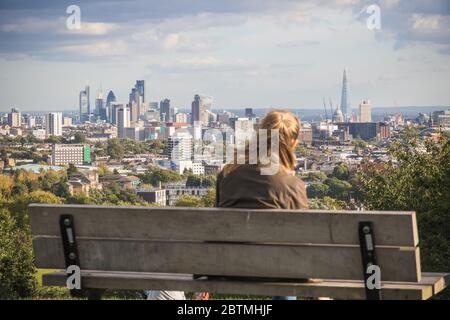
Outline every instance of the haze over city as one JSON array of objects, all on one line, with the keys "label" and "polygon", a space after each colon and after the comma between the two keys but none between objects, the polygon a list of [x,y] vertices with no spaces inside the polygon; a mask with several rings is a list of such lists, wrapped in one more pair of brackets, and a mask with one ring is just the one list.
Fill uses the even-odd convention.
[{"label": "haze over city", "polygon": [[[132,1],[78,1],[71,3],[56,1],[2,1],[0,8],[0,111],[8,111],[12,106],[28,111],[51,110],[78,110],[79,91],[89,84],[93,98],[101,87],[104,93],[113,90],[119,102],[127,102],[130,89],[136,78],[146,80],[148,102],[170,97],[172,106],[189,109],[194,95],[201,92],[213,98],[213,108],[241,109],[247,107],[322,108],[322,98],[332,99],[335,105],[339,103],[343,69],[347,68],[349,87],[349,104],[355,108],[363,99],[370,99],[374,107],[405,106],[444,106],[449,104],[448,87],[450,76],[450,4],[446,0],[422,1],[391,0],[373,1],[356,0],[284,1],[267,0],[261,1]],[[81,12],[81,30],[68,30],[66,8],[71,4],[79,5]],[[381,25],[380,30],[370,30],[365,23],[370,15],[365,10],[372,2],[380,5]]]}]

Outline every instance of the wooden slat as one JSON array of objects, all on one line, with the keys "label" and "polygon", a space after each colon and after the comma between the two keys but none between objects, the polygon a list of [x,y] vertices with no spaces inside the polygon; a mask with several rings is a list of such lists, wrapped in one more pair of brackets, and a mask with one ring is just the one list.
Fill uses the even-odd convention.
[{"label": "wooden slat", "polygon": [[424,278],[422,278],[422,282],[427,283],[429,283],[433,285],[433,295],[434,295],[445,289],[446,287],[450,285],[450,272],[449,274],[443,273],[422,273],[422,274]]},{"label": "wooden slat", "polygon": [[[196,292],[205,292],[235,294],[246,294],[270,296],[279,295],[283,296],[290,295],[304,297],[331,297],[337,299],[365,299],[365,290],[361,281],[334,281],[326,280],[320,283],[263,282],[247,281],[199,280],[193,280],[192,275],[186,274],[163,274],[95,271],[82,271],[82,285],[86,288],[105,288],[139,290],[151,289],[156,290],[168,290]],[[434,277],[423,276],[421,283],[399,283],[383,282],[381,292],[382,298],[386,300],[424,300],[439,292],[433,291],[434,281],[442,282],[442,277]],[[63,271],[43,275],[43,284],[49,286],[66,286],[66,275]]]},{"label": "wooden slat", "polygon": [[[92,270],[183,273],[218,275],[293,278],[353,279],[358,280],[362,279],[362,272],[360,250],[358,246],[318,245],[283,245],[191,242],[127,240],[119,239],[77,238],[81,268]],[[419,248],[410,248],[380,247],[376,250],[381,271],[382,280],[416,282],[420,280]],[[33,240],[36,266],[42,268],[65,268],[62,243],[59,237],[38,237]]]},{"label": "wooden slat", "polygon": [[360,243],[357,230],[359,221],[374,221],[376,244],[382,246],[395,246],[416,247],[418,242],[416,218],[414,212],[374,212],[303,210],[262,210],[198,208],[129,207],[105,206],[32,204],[29,208],[33,235],[60,236],[58,220],[61,214],[74,214],[77,236],[147,239],[249,242],[306,243],[323,244],[343,244],[356,245]]}]

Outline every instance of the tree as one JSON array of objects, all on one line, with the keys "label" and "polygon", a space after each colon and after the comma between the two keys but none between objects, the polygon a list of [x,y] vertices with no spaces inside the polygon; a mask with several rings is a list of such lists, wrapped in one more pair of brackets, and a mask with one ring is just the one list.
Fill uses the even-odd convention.
[{"label": "tree", "polygon": [[307,180],[314,182],[322,182],[326,180],[327,178],[326,174],[325,174],[322,172],[310,172],[309,174],[308,172]]},{"label": "tree", "polygon": [[344,164],[340,164],[333,169],[333,176],[341,180],[348,180],[349,176],[349,170],[348,166]]},{"label": "tree", "polygon": [[300,144],[298,144],[296,149],[296,153],[300,155],[301,156],[305,157],[311,155],[311,151],[305,146]]},{"label": "tree", "polygon": [[52,135],[48,137],[45,141],[46,143],[57,144],[62,142],[62,137],[60,136],[56,136]]},{"label": "tree", "polygon": [[13,179],[9,176],[1,174],[0,175],[0,197],[2,196],[6,197],[10,196],[11,193],[13,189]]},{"label": "tree", "polygon": [[310,198],[322,198],[326,196],[328,194],[329,186],[325,184],[318,182],[320,183],[313,183],[307,187],[307,197]]},{"label": "tree", "polygon": [[100,164],[98,168],[98,174],[101,178],[103,176],[112,174],[112,173],[109,169],[105,164]]},{"label": "tree", "polygon": [[388,153],[397,161],[386,163],[381,166],[370,163],[366,163],[360,174],[365,205],[370,209],[377,210],[400,210],[415,211],[417,215],[421,253],[421,257],[423,269],[430,272],[450,271],[450,240],[449,236],[450,212],[450,139],[444,135],[436,142],[420,139],[416,130],[406,130],[388,146]]},{"label": "tree", "polygon": [[78,132],[77,131],[74,135],[74,143],[85,143],[86,141],[86,135],[82,133]]},{"label": "tree", "polygon": [[334,199],[330,197],[327,196],[321,199],[310,199],[309,202],[309,207],[310,209],[331,210],[340,210],[355,209],[351,207],[350,208],[348,203],[344,201]]},{"label": "tree", "polygon": [[195,196],[187,195],[183,195],[179,197],[175,204],[175,206],[180,207],[202,207],[203,205],[201,199],[201,198]]},{"label": "tree", "polygon": [[184,178],[182,176],[175,172],[170,170],[162,169],[158,167],[154,166],[150,166],[148,170],[143,174],[140,174],[139,177],[140,178],[142,182],[147,184],[149,183],[155,186],[160,182],[162,183],[175,182],[180,181]]},{"label": "tree", "polygon": [[16,195],[13,201],[8,204],[9,210],[13,215],[17,223],[20,228],[28,228],[29,224],[28,209],[28,205],[31,203],[40,203],[57,204],[61,204],[65,201],[63,199],[58,197],[52,193],[46,191],[38,190],[26,194]]},{"label": "tree", "polygon": [[336,177],[334,177],[326,179],[325,183],[329,188],[328,195],[336,199],[345,201],[349,200],[352,187],[352,186],[349,182],[337,179]]},{"label": "tree", "polygon": [[113,159],[118,160],[122,160],[123,157],[125,152],[124,149],[124,147],[118,139],[114,138],[113,139],[109,139],[107,143],[107,154]]},{"label": "tree", "polygon": [[216,199],[216,193],[215,189],[209,189],[205,195],[203,195],[201,199],[203,208],[204,207],[215,207]]},{"label": "tree", "polygon": [[198,176],[193,175],[189,175],[187,178],[186,182],[186,186],[189,187],[200,187],[202,182],[200,177]]},{"label": "tree", "polygon": [[356,148],[365,149],[367,147],[367,143],[363,140],[354,140],[353,142],[352,140],[352,145],[356,147]]},{"label": "tree", "polygon": [[75,164],[69,163],[67,170],[67,176],[69,176],[69,177],[73,174],[77,172],[78,172],[78,168],[74,165]]},{"label": "tree", "polygon": [[35,293],[37,283],[34,275],[36,271],[34,267],[31,241],[30,237],[22,230],[17,227],[17,223],[8,211],[4,209],[0,209],[0,299],[14,299],[30,297]]},{"label": "tree", "polygon": [[202,182],[201,186],[207,188],[215,188],[217,179],[218,178],[214,175],[207,175],[202,178]]}]

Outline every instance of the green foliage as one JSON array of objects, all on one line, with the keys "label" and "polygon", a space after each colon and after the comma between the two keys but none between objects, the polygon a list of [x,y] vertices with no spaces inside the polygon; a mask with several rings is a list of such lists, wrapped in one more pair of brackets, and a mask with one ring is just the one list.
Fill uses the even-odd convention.
[{"label": "green foliage", "polygon": [[201,197],[194,196],[190,195],[183,195],[179,197],[175,205],[175,206],[180,207],[214,207],[215,205],[215,189],[209,189],[205,195]]},{"label": "green foliage", "polygon": [[202,175],[195,175],[191,174],[187,176],[186,186],[191,187],[204,187],[206,188],[211,187],[215,187],[216,181],[216,176],[214,175],[210,175],[206,176]]},{"label": "green foliage", "polygon": [[341,210],[354,209],[348,202],[337,200],[327,196],[323,197],[325,198],[319,199],[317,198],[309,200],[309,207],[310,209],[331,210]]},{"label": "green foliage", "polygon": [[326,180],[327,178],[326,174],[325,174],[321,172],[309,172],[305,180],[313,182],[322,182]]},{"label": "green foliage", "polygon": [[126,154],[133,154],[131,155],[138,154],[143,154],[150,153],[150,149],[149,145],[145,142],[136,141],[134,140],[127,139],[123,140],[124,149]]},{"label": "green foliage", "polygon": [[352,140],[352,145],[356,147],[357,148],[365,149],[367,147],[367,143],[363,140],[354,140],[353,142]]},{"label": "green foliage", "polygon": [[107,149],[106,147],[107,153],[111,159],[120,160],[124,157],[125,149],[119,139],[113,138],[115,139],[109,139],[107,143]]},{"label": "green foliage", "polygon": [[47,139],[43,140],[47,143],[56,144],[62,143],[64,141],[62,137],[60,136],[56,136],[53,135],[49,136]]},{"label": "green foliage", "polygon": [[86,135],[82,133],[78,132],[77,131],[74,135],[74,139],[73,142],[76,143],[85,143],[86,141]]},{"label": "green foliage", "polygon": [[364,200],[367,208],[377,210],[414,210],[417,214],[423,270],[430,272],[450,272],[450,240],[449,236],[450,214],[450,141],[448,137],[444,136],[437,143],[427,140],[423,141],[419,139],[416,131],[407,130],[389,145],[389,152],[397,162],[388,163],[380,168],[370,163],[366,163],[366,169],[361,172],[361,181],[364,193]]},{"label": "green foliage", "polygon": [[337,166],[336,166],[333,171],[333,176],[341,180],[348,180],[350,175],[348,166],[344,164],[342,164]]},{"label": "green foliage", "polygon": [[66,173],[67,171],[67,176],[69,176],[69,177],[73,174],[78,172],[78,168],[73,164],[71,162],[68,166],[67,170]]},{"label": "green foliage", "polygon": [[325,184],[318,182],[320,183],[313,183],[307,187],[307,197],[311,199],[312,198],[321,198],[325,197],[328,193],[329,189],[329,186]]},{"label": "green foliage", "polygon": [[34,267],[32,250],[30,238],[26,232],[17,227],[17,223],[7,209],[0,209],[0,299],[17,299],[32,296],[35,292],[37,284],[34,275],[36,271]]},{"label": "green foliage", "polygon": [[350,197],[350,193],[352,189],[352,185],[349,182],[337,179],[336,177],[334,177],[326,179],[325,184],[328,185],[329,189],[328,194],[329,196],[339,200],[348,201]]},{"label": "green foliage", "polygon": [[33,203],[62,204],[64,202],[62,198],[60,198],[53,194],[53,193],[41,190],[37,190],[32,192],[16,196],[14,200],[10,202],[8,206],[9,210],[14,216],[20,228],[28,228],[29,224],[28,211],[28,204]]},{"label": "green foliage", "polygon": [[177,182],[183,180],[183,176],[182,176],[175,172],[174,171],[162,169],[158,167],[154,166],[150,166],[148,170],[143,174],[140,174],[139,177],[143,183],[150,184],[154,186],[158,185],[159,182],[164,183],[173,182]]},{"label": "green foliage", "polygon": [[216,197],[216,193],[215,189],[209,189],[205,195],[201,198],[203,206],[204,207],[215,207]]},{"label": "green foliage", "polygon": [[99,177],[101,177],[107,175],[111,175],[112,173],[111,171],[106,165],[102,164],[100,165],[99,165],[98,169],[98,173]]},{"label": "green foliage", "polygon": [[180,207],[202,207],[202,202],[200,197],[188,195],[181,195],[175,204],[175,206]]},{"label": "green foliage", "polygon": [[311,151],[305,146],[300,144],[298,144],[296,148],[296,154],[300,154],[299,155],[304,157],[307,156],[311,155]]}]

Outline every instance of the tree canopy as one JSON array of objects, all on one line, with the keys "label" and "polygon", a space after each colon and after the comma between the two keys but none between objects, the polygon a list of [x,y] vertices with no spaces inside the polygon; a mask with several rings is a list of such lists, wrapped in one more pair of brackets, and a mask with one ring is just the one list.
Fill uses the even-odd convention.
[{"label": "tree canopy", "polygon": [[436,143],[429,140],[422,141],[415,130],[406,130],[393,141],[388,148],[390,154],[395,160],[380,167],[368,162],[361,174],[362,191],[365,204],[369,209],[380,210],[414,210],[417,214],[423,269],[430,272],[437,271],[450,271],[450,240],[449,235],[450,213],[450,139],[444,135]]}]

